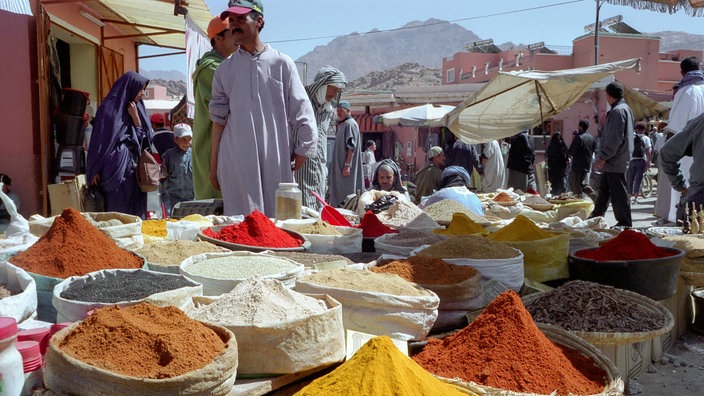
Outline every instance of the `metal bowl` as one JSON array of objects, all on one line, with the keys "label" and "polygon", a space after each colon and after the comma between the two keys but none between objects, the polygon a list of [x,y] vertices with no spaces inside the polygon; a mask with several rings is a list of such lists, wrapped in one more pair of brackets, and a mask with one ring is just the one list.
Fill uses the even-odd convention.
[{"label": "metal bowl", "polygon": [[[293,237],[304,242],[300,246],[289,248],[280,248],[256,246],[246,245],[229,242],[210,237],[203,234],[202,231],[198,233],[198,238],[200,239],[231,250],[234,251],[244,251],[259,252],[268,250],[269,251],[297,251],[301,252],[309,249],[311,244],[309,240],[303,235],[297,232],[281,228],[280,229]],[[214,232],[220,232],[220,230],[227,226],[215,226],[209,228]]]}]

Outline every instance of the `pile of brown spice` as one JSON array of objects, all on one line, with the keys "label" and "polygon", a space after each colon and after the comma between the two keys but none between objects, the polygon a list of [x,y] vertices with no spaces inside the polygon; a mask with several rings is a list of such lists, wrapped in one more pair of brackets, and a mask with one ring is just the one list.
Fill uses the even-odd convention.
[{"label": "pile of brown spice", "polygon": [[477,275],[477,270],[469,266],[461,266],[450,264],[438,258],[434,258],[417,256],[412,256],[408,258],[390,261],[371,268],[369,269],[374,272],[395,274],[408,281],[428,285],[450,285],[460,283]]},{"label": "pile of brown spice", "polygon": [[172,378],[206,366],[227,346],[216,332],[203,324],[190,318],[177,308],[172,306],[161,308],[145,302],[128,307],[110,307],[97,310],[69,332],[58,346],[61,350],[84,363],[110,371],[133,377],[155,379]]},{"label": "pile of brown spice", "polygon": [[508,203],[515,202],[515,201],[510,195],[505,192],[501,192],[495,196],[492,200],[495,202],[502,203]]},{"label": "pile of brown spice", "polygon": [[29,272],[50,277],[65,278],[72,276],[81,276],[87,273],[104,269],[129,269],[140,268],[144,265],[144,261],[133,253],[119,247],[113,240],[87,221],[81,213],[73,208],[67,208],[56,218],[48,231],[32,246],[10,259],[11,263]]}]

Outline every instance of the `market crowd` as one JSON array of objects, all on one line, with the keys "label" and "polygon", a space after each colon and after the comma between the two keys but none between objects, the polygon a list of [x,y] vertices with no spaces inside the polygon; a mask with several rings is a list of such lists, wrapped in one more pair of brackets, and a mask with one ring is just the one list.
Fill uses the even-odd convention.
[{"label": "market crowd", "polygon": [[[303,206],[320,211],[323,200],[341,208],[369,189],[397,193],[399,197],[421,205],[459,179],[467,192],[491,192],[510,188],[537,195],[539,181],[548,186],[547,193],[553,196],[589,197],[595,201],[591,217],[603,216],[611,203],[618,226],[631,227],[631,204],[637,203],[643,175],[656,163],[664,177],[660,180],[655,211],[663,222],[675,222],[681,199],[702,204],[702,173],[690,168],[691,158],[702,155],[699,139],[704,109],[704,80],[696,57],[681,61],[682,79],[677,86],[668,126],[663,130],[642,121],[637,122],[624,98],[624,86],[616,80],[605,87],[609,110],[603,120],[590,132],[590,120],[580,119],[567,146],[562,131],[554,131],[545,152],[545,167],[536,167],[535,149],[529,130],[519,131],[512,137],[473,145],[459,140],[450,130],[442,130],[439,145],[426,147],[427,163],[415,174],[403,176],[398,163],[391,159],[375,160],[376,142],[363,139],[349,103],[339,99],[348,82],[343,72],[329,65],[320,69],[309,86],[304,86],[292,59],[261,40],[260,34],[265,25],[264,7],[260,0],[230,0],[229,7],[211,20],[207,32],[213,49],[200,58],[193,76],[195,111],[193,126],[181,125],[166,153],[156,153],[165,161],[162,188],[167,214],[179,201],[222,198],[225,215],[249,214],[255,209],[274,216],[276,190],[280,183],[296,183],[302,192]],[[145,217],[147,196],[138,186],[135,166],[144,150],[155,146],[154,127],[163,128],[163,120],[148,117],[142,98],[149,80],[130,71],[118,79],[96,113],[87,161],[87,176],[92,185],[101,187],[106,209]],[[335,143],[328,153],[327,136],[334,129]]]}]

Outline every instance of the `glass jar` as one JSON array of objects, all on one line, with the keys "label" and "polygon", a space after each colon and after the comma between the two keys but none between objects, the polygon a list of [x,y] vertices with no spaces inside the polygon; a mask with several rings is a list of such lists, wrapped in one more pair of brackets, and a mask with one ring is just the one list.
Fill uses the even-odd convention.
[{"label": "glass jar", "polygon": [[297,183],[280,183],[275,193],[275,217],[277,220],[300,219],[302,215],[302,192],[298,187]]},{"label": "glass jar", "polygon": [[15,342],[17,337],[17,328],[16,319],[9,317],[0,317],[0,396],[10,395],[15,396],[19,395],[22,391],[25,379],[22,356],[15,346]]}]

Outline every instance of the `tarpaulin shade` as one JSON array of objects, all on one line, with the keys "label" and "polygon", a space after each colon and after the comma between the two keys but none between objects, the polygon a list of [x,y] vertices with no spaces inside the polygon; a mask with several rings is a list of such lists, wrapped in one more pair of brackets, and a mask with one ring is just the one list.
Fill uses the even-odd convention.
[{"label": "tarpaulin shade", "polygon": [[[118,26],[125,36],[129,36],[138,43],[177,49],[185,49],[185,24],[183,15],[174,15],[174,2],[159,0],[86,0],[85,5],[99,15],[102,23],[113,23]],[[209,22],[213,16],[204,0],[189,0],[187,8],[189,17],[205,32]]]},{"label": "tarpaulin shade", "polygon": [[671,14],[677,12],[682,8],[688,15],[697,16],[704,16],[704,0],[603,0],[608,3],[616,5],[622,5],[629,6],[636,9],[642,9],[661,12],[666,12]]},{"label": "tarpaulin shade", "polygon": [[618,71],[633,69],[639,72],[640,58],[627,60],[580,68],[545,72],[539,71],[519,71],[499,74],[490,80],[486,85],[447,114],[443,121],[460,139],[468,143],[476,144],[511,136],[520,131],[538,126],[545,120],[563,111],[577,101],[590,87],[593,83]]}]

